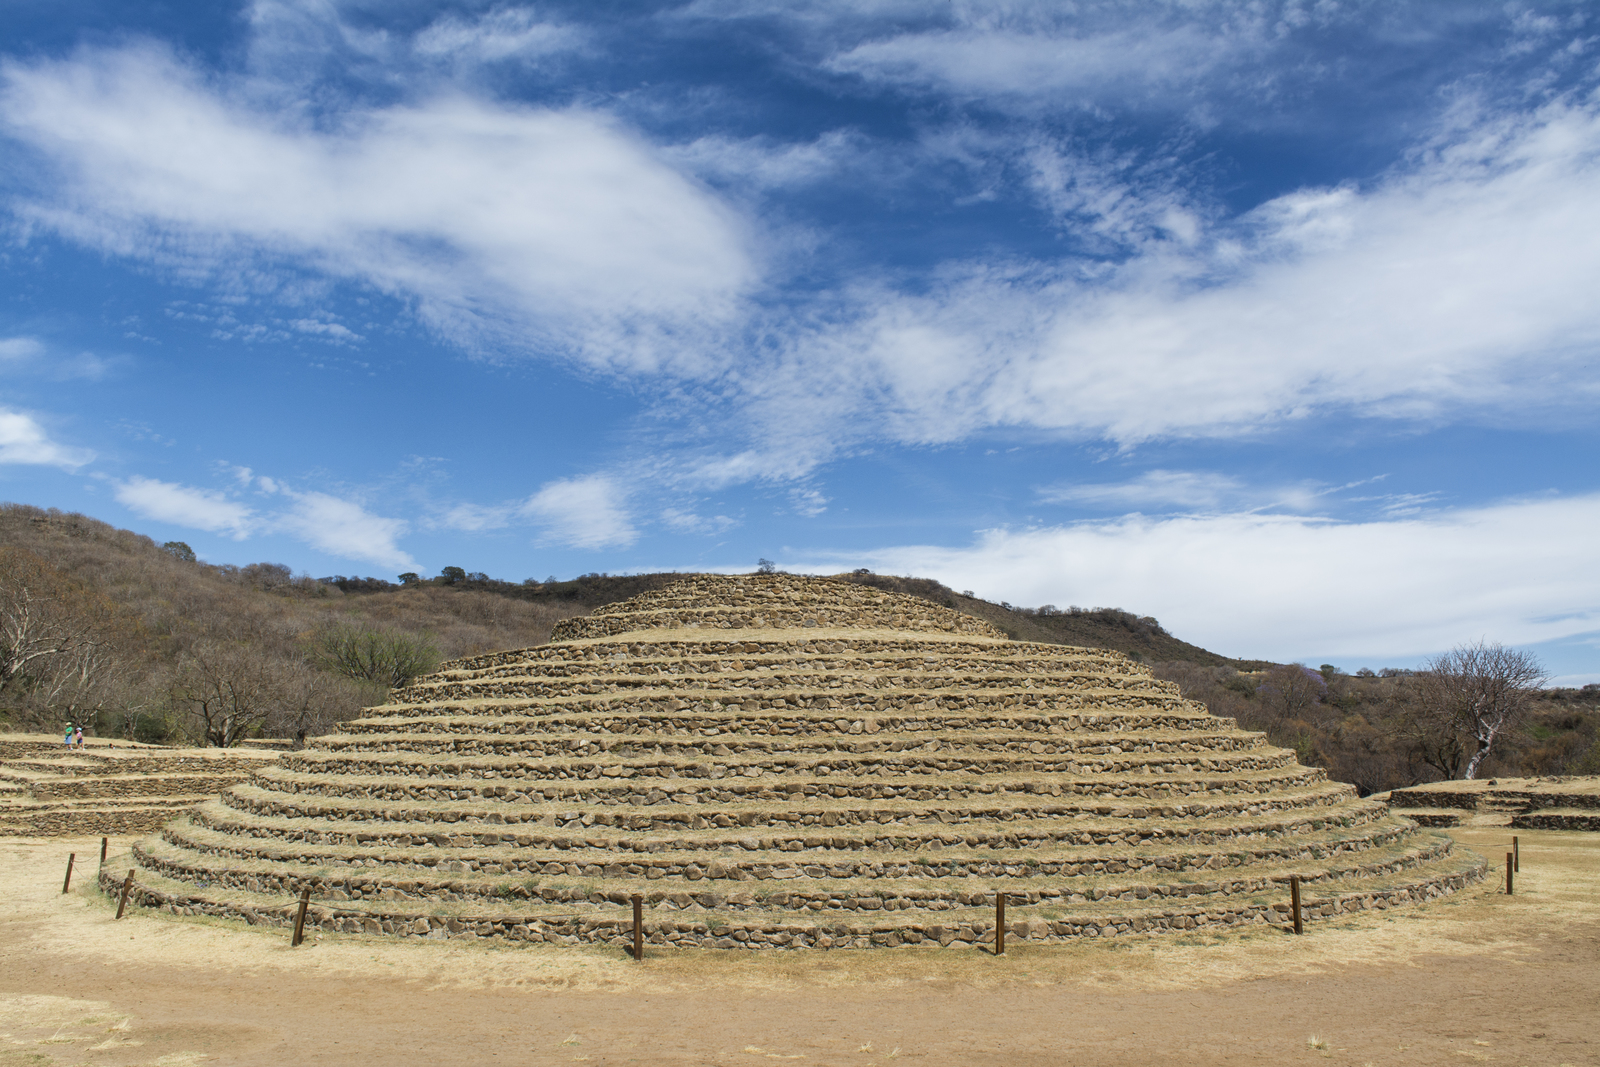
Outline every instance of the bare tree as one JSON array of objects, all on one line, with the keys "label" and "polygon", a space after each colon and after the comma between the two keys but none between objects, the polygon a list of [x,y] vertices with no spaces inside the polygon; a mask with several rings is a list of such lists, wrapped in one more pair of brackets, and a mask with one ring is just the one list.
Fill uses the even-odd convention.
[{"label": "bare tree", "polygon": [[337,723],[356,717],[363,705],[382,702],[386,694],[386,688],[379,683],[356,681],[316,669],[302,662],[288,662],[283,665],[283,682],[281,698],[270,712],[264,724],[265,732],[270,736],[292,738],[296,749],[303,748],[308,737],[326,733]]},{"label": "bare tree", "polygon": [[258,734],[273,711],[285,702],[291,680],[285,676],[284,660],[257,644],[205,641],[196,643],[182,657],[172,688],[173,703],[189,715],[189,732],[203,744],[228,748],[248,737]]},{"label": "bare tree", "polygon": [[34,716],[81,715],[85,709],[98,710],[106,701],[120,661],[112,642],[116,619],[110,604],[87,588],[64,577],[28,551],[12,548],[0,549],[0,697]]},{"label": "bare tree", "polygon": [[1417,699],[1413,739],[1424,747],[1423,759],[1450,776],[1471,780],[1500,738],[1523,717],[1548,675],[1535,656],[1497,643],[1482,641],[1461,645],[1429,661],[1414,680]]},{"label": "bare tree", "polygon": [[1257,696],[1268,725],[1278,727],[1296,721],[1309,721],[1327,693],[1327,685],[1322,675],[1300,662],[1277,667],[1268,672],[1257,689]]}]

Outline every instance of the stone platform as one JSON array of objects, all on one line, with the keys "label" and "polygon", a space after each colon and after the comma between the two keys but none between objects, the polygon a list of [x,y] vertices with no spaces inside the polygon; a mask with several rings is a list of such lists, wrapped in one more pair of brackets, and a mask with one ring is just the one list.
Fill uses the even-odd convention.
[{"label": "stone platform", "polygon": [[92,739],[82,750],[54,742],[0,738],[0,834],[23,836],[120,835],[157,831],[177,814],[214,797],[229,786],[246,779],[276,756],[267,751],[168,748]]},{"label": "stone platform", "polygon": [[[1483,877],[1484,861],[1404,819],[1192,702],[1119,653],[1011,641],[984,622],[925,601],[823,578],[702,576],[559,624],[551,645],[452,662],[300,752],[290,753],[136,847],[137,901],[177,912],[286,923],[292,897],[310,887],[314,928],[401,936],[623,943],[631,927],[630,895],[643,895],[651,943],[711,947],[869,947],[912,943],[969,946],[993,939],[996,895],[1007,894],[1009,937],[1047,941],[1285,921],[1288,876],[1299,874],[1310,919],[1428,899]],[[128,865],[107,864],[108,886]]]},{"label": "stone platform", "polygon": [[1422,825],[1447,827],[1500,825],[1523,829],[1600,831],[1600,776],[1551,776],[1540,778],[1500,778],[1441,782],[1395,790],[1388,795],[1388,801],[1396,810]]}]

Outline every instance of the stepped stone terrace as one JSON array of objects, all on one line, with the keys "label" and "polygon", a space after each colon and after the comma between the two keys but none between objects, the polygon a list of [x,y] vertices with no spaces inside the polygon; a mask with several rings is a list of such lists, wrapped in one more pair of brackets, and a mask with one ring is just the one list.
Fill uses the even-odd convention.
[{"label": "stepped stone terrace", "polygon": [[182,811],[208,800],[236,782],[246,780],[274,755],[260,750],[176,749],[94,739],[87,748],[68,748],[58,740],[32,740],[0,737],[0,834],[17,836],[118,835],[156,831]]},{"label": "stepped stone terrace", "polygon": [[[977,945],[994,939],[996,895],[1007,894],[1009,937],[1033,942],[1284,922],[1289,875],[1301,876],[1309,919],[1423,901],[1483,877],[1484,861],[1368,799],[1191,701],[1120,653],[1013,641],[982,621],[919,599],[824,578],[700,576],[560,624],[550,645],[455,661],[168,826],[135,848],[137,902],[171,911],[287,923],[293,897],[309,887],[313,928],[394,936],[623,945],[631,934],[631,895],[644,896],[648,942],[683,947],[766,948]],[[108,864],[102,879],[112,888],[127,865]]]}]

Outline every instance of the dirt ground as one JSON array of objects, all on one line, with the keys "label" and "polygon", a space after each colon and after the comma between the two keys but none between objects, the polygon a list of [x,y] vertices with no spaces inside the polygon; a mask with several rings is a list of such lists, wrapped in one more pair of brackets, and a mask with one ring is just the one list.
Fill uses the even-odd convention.
[{"label": "dirt ground", "polygon": [[[607,949],[408,942],[334,934],[291,950],[284,931],[166,917],[133,909],[121,922],[92,884],[99,841],[0,839],[0,1065],[361,1065],[628,1064],[754,1065],[775,1060],[857,1067],[903,1061],[920,1065],[1087,1067],[1154,1064],[1523,1065],[1600,1065],[1600,834],[1520,832],[1523,861],[1514,896],[1503,895],[1500,865],[1510,837],[1505,828],[1471,828],[1456,837],[1496,861],[1490,882],[1430,906],[1311,926],[1302,938],[1264,930],[1178,939],[1133,938],[1067,947],[1016,945],[1003,958],[972,950],[905,949],[846,952],[649,952],[642,963]],[[69,851],[85,859],[70,895],[59,892]]]}]

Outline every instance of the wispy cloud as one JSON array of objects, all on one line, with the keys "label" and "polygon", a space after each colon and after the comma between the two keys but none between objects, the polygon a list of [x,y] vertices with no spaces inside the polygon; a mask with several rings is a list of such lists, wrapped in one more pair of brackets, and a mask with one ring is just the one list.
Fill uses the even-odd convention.
[{"label": "wispy cloud", "polygon": [[995,599],[1038,604],[1123,605],[1156,615],[1172,631],[1223,654],[1291,660],[1315,656],[1419,656],[1484,636],[1514,644],[1534,643],[1600,630],[1600,547],[1592,533],[1600,519],[1600,495],[1542,501],[1515,501],[1400,520],[1342,523],[1320,518],[1249,513],[1161,518],[1131,517],[1035,529],[989,531],[965,549],[911,546],[831,558],[865,561],[884,572],[926,574]]},{"label": "wispy cloud", "polygon": [[273,525],[334,556],[367,561],[398,570],[418,567],[417,561],[397,544],[398,540],[409,528],[405,521],[373,514],[358,503],[315,491],[306,492],[283,489],[293,504],[275,518]]},{"label": "wispy cloud", "polygon": [[577,548],[596,549],[631,545],[639,538],[625,507],[626,489],[617,481],[602,474],[554,481],[546,484],[517,509],[520,515],[540,525],[548,541]]},{"label": "wispy cloud", "polygon": [[45,343],[35,337],[18,337],[0,338],[0,366],[13,375],[26,375],[56,381],[75,379],[94,381],[105,377],[121,359],[117,358],[104,358],[91,352],[81,352],[70,355],[52,351]]},{"label": "wispy cloud", "polygon": [[992,427],[1024,427],[1127,445],[1158,438],[1235,437],[1334,412],[1411,424],[1499,418],[1536,411],[1582,417],[1600,392],[1600,375],[1588,355],[1600,340],[1600,305],[1588,297],[1600,270],[1600,106],[1594,101],[1566,99],[1529,114],[1491,114],[1442,136],[1412,161],[1370,185],[1304,190],[1275,199],[1242,218],[1208,227],[1198,240],[1153,242],[1123,262],[1088,274],[1035,263],[954,267],[918,295],[866,283],[843,296],[820,326],[790,333],[787,348],[740,398],[773,462],[788,464],[861,440],[931,443],[958,441]]},{"label": "wispy cloud", "polygon": [[721,533],[738,524],[738,520],[725,515],[703,516],[691,510],[669,506],[661,512],[660,519],[667,528],[678,533],[707,535]]},{"label": "wispy cloud", "polygon": [[157,521],[230,536],[237,540],[244,540],[259,527],[259,520],[253,509],[222,492],[192,487],[135,475],[117,485],[113,493],[116,500],[140,516]]},{"label": "wispy cloud", "polygon": [[223,88],[158,47],[84,51],[67,60],[4,63],[0,124],[35,156],[37,182],[14,207],[29,223],[114,254],[188,272],[304,270],[344,277],[414,301],[425,319],[457,344],[503,351],[561,353],[597,366],[636,373],[666,368],[691,375],[712,368],[715,350],[693,340],[731,317],[756,274],[743,223],[712,196],[658,159],[643,141],[602,112],[499,104],[448,91],[413,104],[373,110],[351,107],[331,127],[312,126],[250,103],[244,83]]},{"label": "wispy cloud", "polygon": [[1219,68],[1229,68],[1258,55],[1267,42],[1255,33],[1206,28],[1190,23],[1158,25],[1158,14],[1144,25],[1094,33],[1074,33],[1070,28],[1044,29],[1036,24],[1027,26],[983,25],[900,34],[858,44],[829,58],[825,67],[877,82],[939,87],[957,95],[1032,100],[1044,97],[1090,102],[1111,98],[1163,104],[1181,98],[1177,91],[1211,78]]},{"label": "wispy cloud", "polygon": [[498,7],[473,19],[450,13],[434,21],[412,38],[411,47],[420,56],[478,63],[494,63],[510,60],[531,61],[582,47],[589,34],[577,27],[540,19],[531,7]]},{"label": "wispy cloud", "polygon": [[1210,510],[1235,501],[1247,490],[1245,484],[1238,478],[1213,472],[1154,470],[1128,481],[1117,483],[1062,483],[1039,490],[1040,501],[1051,503],[1068,503],[1108,508],[1139,509],[1152,506],[1204,510]]},{"label": "wispy cloud", "polygon": [[[258,475],[248,468],[224,465],[222,471],[232,483],[226,490],[207,489],[135,475],[117,484],[114,494],[116,500],[144,518],[228,536],[241,541],[255,535],[284,533],[330,555],[400,569],[417,567],[416,561],[397,542],[410,528],[405,521],[374,514],[358,501],[315,490],[300,490],[271,477]],[[239,499],[249,493],[254,503]]]},{"label": "wispy cloud", "polygon": [[77,470],[93,460],[96,454],[88,449],[64,445],[53,440],[35,417],[24,412],[0,408],[0,464],[38,465],[59,467],[68,470]]},{"label": "wispy cloud", "polygon": [[27,337],[0,338],[0,360],[8,364],[22,363],[44,355],[45,347],[37,338]]}]

